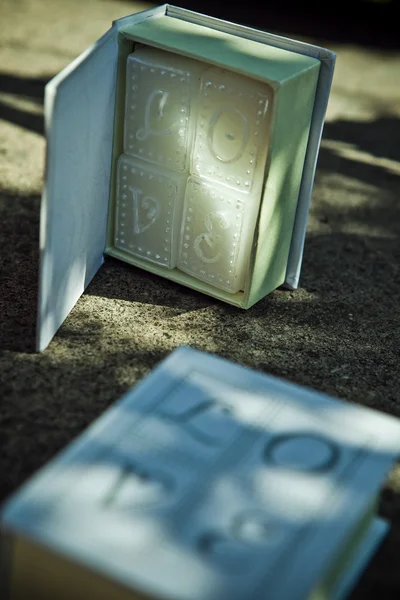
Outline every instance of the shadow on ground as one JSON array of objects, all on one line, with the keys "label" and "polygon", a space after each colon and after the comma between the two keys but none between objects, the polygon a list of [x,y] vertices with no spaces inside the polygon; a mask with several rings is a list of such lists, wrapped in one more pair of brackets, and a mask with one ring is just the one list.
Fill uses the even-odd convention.
[{"label": "shadow on ground", "polygon": [[[44,87],[51,77],[37,78],[32,78],[9,74],[0,73],[0,94],[12,95],[13,99],[28,100],[42,107],[44,99]],[[39,134],[44,135],[44,120],[42,114],[38,114],[21,109],[14,106],[9,103],[0,100],[0,120],[4,120]]]},{"label": "shadow on ground", "polygon": [[0,279],[1,283],[0,302],[0,338],[2,348],[15,351],[33,351],[34,347],[39,257],[39,213],[40,197],[35,195],[20,196],[7,193],[0,190],[0,238],[4,244],[0,259]]}]

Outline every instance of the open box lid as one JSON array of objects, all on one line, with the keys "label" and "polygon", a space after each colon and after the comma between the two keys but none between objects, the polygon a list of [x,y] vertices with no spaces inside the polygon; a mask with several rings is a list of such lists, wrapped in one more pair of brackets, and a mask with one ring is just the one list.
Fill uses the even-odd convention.
[{"label": "open box lid", "polygon": [[[39,289],[37,331],[37,350],[43,352],[103,262],[103,254],[106,243],[106,236],[111,166],[118,49],[118,28],[115,23],[108,32],[47,84],[45,91],[45,127],[47,143],[45,182],[41,208]],[[130,17],[131,23],[145,18],[156,11],[150,10]]]},{"label": "open box lid", "polygon": [[47,84],[45,95],[45,126],[47,142],[46,172],[41,211],[39,292],[37,332],[37,351],[44,350],[102,264],[106,238],[112,154],[118,49],[118,32],[152,16],[166,16],[179,19],[319,59],[321,65],[312,120],[286,274],[285,285],[293,290],[298,286],[310,200],[323,124],[333,73],[335,54],[325,49],[237,25],[169,5],[163,5],[117,20],[105,35]]}]

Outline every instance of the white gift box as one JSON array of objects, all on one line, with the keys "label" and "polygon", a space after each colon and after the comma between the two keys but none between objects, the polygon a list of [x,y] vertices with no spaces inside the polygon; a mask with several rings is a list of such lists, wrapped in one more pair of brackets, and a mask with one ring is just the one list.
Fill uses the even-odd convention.
[{"label": "white gift box", "polygon": [[276,600],[339,600],[347,595],[388,528],[387,523],[375,515],[380,488],[400,449],[400,421],[392,416],[351,404],[252,370],[212,355],[183,347],[176,350],[9,499],[1,510],[3,570],[11,600],[84,598],[88,600],[159,598],[166,600],[243,600],[269,598]]},{"label": "white gift box", "polygon": [[[282,284],[294,290],[298,284],[312,187],[324,118],[333,74],[335,55],[329,50],[201,15],[168,4],[115,21],[109,32],[47,84],[45,95],[45,125],[47,141],[46,174],[41,213],[41,246],[37,346],[38,350],[44,350],[103,262],[105,253],[245,309]],[[180,96],[170,82],[165,88],[152,87],[151,79],[142,78],[139,93],[148,95],[149,113],[139,104],[144,125],[127,133],[124,146],[124,116],[128,107],[136,105],[126,90],[128,57],[143,45],[175,56],[207,67],[213,106],[232,93],[228,113],[225,104],[212,115],[204,102],[206,74],[199,89],[192,91],[190,101],[200,107],[198,116],[189,115],[189,132],[194,131],[191,143],[181,128],[181,141],[192,158],[181,187],[172,170],[152,188],[139,164],[135,181],[118,182],[118,161],[136,130],[136,143],[131,149],[149,170],[156,169],[153,158],[154,127],[150,124],[152,106],[158,105],[158,114],[163,119],[166,99]],[[168,215],[155,198],[170,180],[170,194],[186,186],[186,200],[175,200],[180,212],[173,226],[182,240],[172,251]],[[259,203],[249,210],[248,191],[253,175],[250,142],[261,167]],[[166,220],[165,243],[149,228],[157,218]],[[202,147],[200,131],[202,105],[209,129]],[[258,121],[251,104],[257,96],[266,112]],[[173,153],[163,153],[154,159],[167,169]],[[234,215],[238,231],[247,231],[238,247],[233,228]],[[129,190],[129,215],[123,208],[124,184]],[[232,123],[233,131],[221,133],[224,122]],[[229,144],[239,152],[224,155]],[[190,210],[194,210],[198,221],[190,223]],[[184,162],[179,157],[174,168],[180,170]],[[218,176],[226,187],[218,188]],[[257,86],[264,86],[265,98]],[[254,143],[259,132],[261,141]]]}]

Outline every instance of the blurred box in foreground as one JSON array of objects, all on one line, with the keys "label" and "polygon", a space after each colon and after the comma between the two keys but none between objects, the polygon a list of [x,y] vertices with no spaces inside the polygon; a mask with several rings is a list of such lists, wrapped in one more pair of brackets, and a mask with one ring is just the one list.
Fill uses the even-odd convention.
[{"label": "blurred box in foreground", "polygon": [[243,600],[269,598],[276,600],[335,599],[346,597],[388,527],[375,513],[380,487],[400,448],[400,421],[393,417],[332,398],[184,346],[175,351],[24,486],[4,505],[1,515],[2,537],[2,570],[10,600],[45,600],[83,598],[90,600],[160,598],[170,600]]}]

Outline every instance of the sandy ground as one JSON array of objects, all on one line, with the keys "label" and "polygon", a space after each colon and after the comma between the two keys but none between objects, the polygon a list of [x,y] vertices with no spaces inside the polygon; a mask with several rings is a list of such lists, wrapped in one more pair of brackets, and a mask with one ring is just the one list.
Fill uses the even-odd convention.
[{"label": "sandy ground", "polygon": [[[400,417],[398,384],[400,329],[399,306],[400,279],[399,208],[400,186],[400,52],[393,48],[369,46],[316,36],[311,39],[336,51],[338,59],[314,188],[300,288],[295,292],[277,290],[246,313],[108,258],[43,355],[32,353],[37,289],[39,206],[44,162],[43,93],[45,83],[108,29],[112,20],[138,10],[139,3],[116,1],[0,0],[0,237],[3,249],[0,258],[0,469],[1,499],[14,490],[177,345],[187,344],[314,388]],[[393,522],[392,531],[368,567],[351,599],[399,598],[398,544],[400,540],[400,475],[395,468],[382,494],[381,512]]]}]

